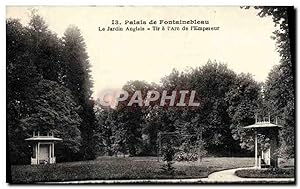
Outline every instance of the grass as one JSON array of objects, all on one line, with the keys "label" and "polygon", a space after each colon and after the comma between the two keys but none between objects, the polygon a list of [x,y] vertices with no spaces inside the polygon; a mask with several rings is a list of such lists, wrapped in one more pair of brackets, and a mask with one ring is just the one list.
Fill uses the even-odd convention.
[{"label": "grass", "polygon": [[100,157],[95,160],[91,161],[70,162],[44,165],[11,165],[12,183],[28,183],[56,181],[87,180],[92,180],[125,179],[152,179],[175,178],[200,178],[207,177],[210,173],[221,170],[233,168],[253,166],[253,158],[204,158],[200,165],[198,162],[188,163],[178,162],[174,164],[176,170],[174,175],[167,175],[163,173],[160,168],[163,162],[158,162],[155,157],[128,157],[124,158],[120,157]]},{"label": "grass", "polygon": [[292,168],[286,169],[288,168],[279,168],[275,169],[251,169],[239,170],[235,172],[236,175],[243,178],[294,178],[295,174],[294,169]]}]

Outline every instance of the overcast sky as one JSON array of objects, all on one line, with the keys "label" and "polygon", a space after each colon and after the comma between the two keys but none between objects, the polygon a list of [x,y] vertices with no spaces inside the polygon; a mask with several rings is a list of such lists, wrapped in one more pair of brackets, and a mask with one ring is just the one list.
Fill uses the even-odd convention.
[{"label": "overcast sky", "polygon": [[[144,80],[150,82],[159,82],[162,77],[170,73],[173,68],[180,70],[185,70],[188,66],[194,68],[205,64],[209,59],[227,63],[229,67],[238,73],[245,72],[251,73],[257,81],[265,81],[270,70],[274,65],[279,63],[279,56],[275,48],[275,41],[270,38],[274,29],[274,24],[270,18],[261,18],[257,16],[257,10],[252,9],[248,10],[241,9],[238,7],[36,7],[39,11],[38,12],[45,20],[51,30],[62,36],[66,28],[71,24],[76,25],[80,28],[86,43],[92,69],[92,74],[94,82],[94,97],[98,97],[101,90],[109,89],[116,89],[121,88],[123,84],[130,80]],[[211,26],[219,26],[221,30],[212,32],[202,32],[188,31],[170,32],[166,31],[162,32],[98,32],[98,26],[105,27],[110,25],[112,19],[117,19],[121,21],[134,19],[139,20],[181,20],[208,20]],[[7,7],[7,17],[20,18],[23,24],[27,24],[29,20],[29,14],[28,7]]]}]

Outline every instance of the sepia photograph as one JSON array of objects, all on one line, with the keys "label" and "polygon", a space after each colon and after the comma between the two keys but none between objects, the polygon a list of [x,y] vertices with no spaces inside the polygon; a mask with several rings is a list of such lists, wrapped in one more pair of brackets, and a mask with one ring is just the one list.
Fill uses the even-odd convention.
[{"label": "sepia photograph", "polygon": [[60,184],[266,184],[296,184],[296,61],[295,49],[296,37],[295,8],[291,6],[89,6],[52,6],[6,5],[6,182],[10,184]]}]

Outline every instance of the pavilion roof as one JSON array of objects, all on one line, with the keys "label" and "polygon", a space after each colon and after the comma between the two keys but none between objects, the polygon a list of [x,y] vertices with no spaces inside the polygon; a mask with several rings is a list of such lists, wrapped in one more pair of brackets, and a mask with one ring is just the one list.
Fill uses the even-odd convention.
[{"label": "pavilion roof", "polygon": [[27,141],[60,141],[63,139],[59,138],[58,138],[50,136],[39,136],[37,137],[33,137],[25,139]]},{"label": "pavilion roof", "polygon": [[264,122],[257,122],[254,124],[247,126],[243,127],[246,129],[257,128],[282,128],[283,126],[271,123],[267,121],[262,121]]}]

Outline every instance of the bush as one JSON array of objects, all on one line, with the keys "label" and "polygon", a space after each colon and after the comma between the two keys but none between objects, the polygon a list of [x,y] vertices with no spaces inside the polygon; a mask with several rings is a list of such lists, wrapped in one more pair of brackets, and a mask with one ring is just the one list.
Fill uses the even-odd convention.
[{"label": "bush", "polygon": [[235,172],[236,175],[243,178],[292,178],[295,176],[294,169],[286,169],[276,168],[272,168],[270,169],[249,169],[239,170]]},{"label": "bush", "polygon": [[175,155],[175,160],[178,161],[197,161],[198,159],[198,154],[194,153],[189,153],[181,151],[179,153],[178,151]]},{"label": "bush", "polygon": [[172,145],[169,145],[169,144],[165,147],[167,148],[163,148],[163,161],[167,162],[161,166],[161,168],[163,171],[165,173],[169,175],[174,175],[175,167],[173,165],[174,161],[173,163],[175,156],[175,150]]}]

